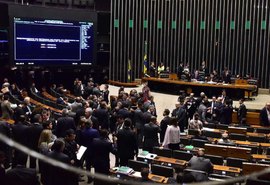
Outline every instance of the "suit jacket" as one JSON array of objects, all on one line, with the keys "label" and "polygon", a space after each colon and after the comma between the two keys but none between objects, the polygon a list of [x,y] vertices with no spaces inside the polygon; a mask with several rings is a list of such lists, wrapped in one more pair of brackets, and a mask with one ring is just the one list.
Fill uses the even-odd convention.
[{"label": "suit jacket", "polygon": [[19,165],[14,168],[7,171],[6,176],[6,181],[8,185],[38,185],[41,183],[39,183],[36,170],[31,168],[26,168],[23,166]]},{"label": "suit jacket", "polygon": [[93,113],[93,117],[94,115],[98,120],[99,123],[102,129],[103,128],[108,129],[109,127],[109,113],[107,109],[103,109],[99,108],[100,109],[96,109]]},{"label": "suit jacket", "polygon": [[26,135],[28,138],[28,144],[29,148],[34,149],[36,151],[38,151],[38,143],[40,135],[43,129],[43,126],[39,123],[33,123],[32,125],[27,128],[27,135]]},{"label": "suit jacket", "polygon": [[55,133],[57,137],[63,137],[64,139],[65,135],[65,132],[70,129],[76,130],[75,122],[73,118],[68,116],[64,116],[66,117],[62,117],[58,118],[56,127],[55,132]]},{"label": "suit jacket", "polygon": [[15,111],[12,110],[10,102],[7,100],[6,100],[1,103],[2,117],[4,119],[12,119],[13,115],[13,112]]},{"label": "suit jacket", "polygon": [[160,131],[160,127],[157,125],[150,122],[150,123],[145,124],[144,129],[144,148],[152,148],[156,146],[159,146],[159,141],[158,134]]},{"label": "suit jacket", "polygon": [[[49,183],[44,185],[57,185],[61,184],[66,185],[73,185],[71,179],[72,173],[69,172],[58,167],[53,166],[46,164],[45,165],[45,170],[44,170],[46,174],[44,174],[46,179],[46,182]],[[58,161],[68,164],[70,164],[70,160],[68,156],[66,154],[57,152],[56,151],[52,151],[47,154],[47,156]]]},{"label": "suit jacket", "polygon": [[132,113],[127,109],[123,108],[118,111],[118,115],[119,115],[123,116],[124,120],[125,118],[129,118],[132,119]]},{"label": "suit jacket", "polygon": [[86,147],[87,147],[86,155],[89,157],[93,156],[92,155],[92,143],[94,138],[99,138],[99,132],[95,129],[90,128],[86,128],[81,132],[80,137],[80,143],[78,143]]},{"label": "suit jacket", "polygon": [[247,110],[245,105],[243,104],[242,103],[239,107],[238,111],[237,112],[238,120],[241,122],[245,117],[246,119]]},{"label": "suit jacket", "polygon": [[[210,160],[203,157],[201,157],[193,156],[188,163],[189,168],[195,170],[203,171],[207,173],[208,173],[212,172],[213,168],[213,166]],[[202,174],[194,173],[192,171],[192,174],[195,178],[197,182],[208,180],[208,177]]]},{"label": "suit jacket", "polygon": [[228,106],[226,106],[221,109],[220,122],[222,124],[226,124],[228,125],[232,123],[232,115],[233,111],[232,107]]},{"label": "suit jacket", "polygon": [[93,158],[95,171],[101,173],[105,174],[109,174],[110,164],[110,159],[109,154],[111,153],[115,154],[116,153],[116,149],[113,146],[113,145],[108,139],[104,138],[95,138],[93,141]]},{"label": "suit jacket", "polygon": [[260,112],[260,124],[263,126],[269,126],[270,124],[269,120],[268,119],[267,110],[265,106]]},{"label": "suit jacket", "polygon": [[21,144],[28,146],[28,141],[27,132],[29,127],[26,125],[20,122],[17,123],[12,126],[12,133],[14,140],[20,143]]},{"label": "suit jacket", "polygon": [[163,142],[166,131],[168,125],[170,125],[170,120],[172,119],[168,116],[166,116],[161,120],[160,127],[161,130],[160,135],[160,142],[162,143]]},{"label": "suit jacket", "polygon": [[145,122],[144,115],[141,109],[137,108],[134,112],[133,120],[135,125],[135,129],[136,128],[140,130],[142,130],[144,126]]},{"label": "suit jacket", "polygon": [[[10,137],[11,133],[10,129],[10,125],[6,122],[4,121],[0,121],[0,133],[8,137]],[[8,150],[9,146],[4,142],[0,142],[0,151],[8,152]]]},{"label": "suit jacket", "polygon": [[119,157],[130,157],[130,158],[134,157],[134,155],[138,153],[138,148],[136,136],[134,132],[129,128],[124,127],[123,129],[120,129],[116,135],[117,137],[117,145],[118,153]]}]

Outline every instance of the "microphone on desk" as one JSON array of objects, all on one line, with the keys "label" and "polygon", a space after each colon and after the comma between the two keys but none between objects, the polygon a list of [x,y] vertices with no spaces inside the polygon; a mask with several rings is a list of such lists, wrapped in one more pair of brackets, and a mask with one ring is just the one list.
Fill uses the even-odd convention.
[{"label": "microphone on desk", "polygon": [[150,76],[148,74],[144,74],[145,77],[149,78]]}]

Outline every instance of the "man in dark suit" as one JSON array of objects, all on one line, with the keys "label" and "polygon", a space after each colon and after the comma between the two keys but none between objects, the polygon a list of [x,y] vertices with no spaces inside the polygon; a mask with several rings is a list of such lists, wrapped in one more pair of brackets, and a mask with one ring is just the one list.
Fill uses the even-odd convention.
[{"label": "man in dark suit", "polygon": [[129,110],[129,104],[126,102],[122,102],[122,105],[121,110],[120,108],[117,114],[119,115],[123,115],[122,116],[124,119],[127,118],[133,119],[132,118],[132,114]]},{"label": "man in dark suit", "polygon": [[167,109],[165,109],[163,113],[164,118],[161,120],[160,127],[161,130],[160,135],[160,143],[163,143],[164,138],[166,131],[168,125],[170,125],[170,122],[171,118],[169,117],[170,111]]},{"label": "man in dark suit", "polygon": [[55,132],[55,133],[57,137],[61,137],[64,138],[66,133],[65,132],[70,129],[76,130],[75,122],[73,118],[69,116],[68,117],[68,112],[70,112],[66,109],[63,109],[62,112],[62,117],[58,118],[56,127]]},{"label": "man in dark suit", "polygon": [[135,133],[131,130],[131,125],[132,123],[130,119],[128,118],[126,118],[124,122],[124,124],[123,129],[120,129],[116,135],[117,139],[117,143],[118,155],[120,159],[120,165],[123,166],[127,166],[129,158],[130,159],[134,159],[134,155],[137,155],[138,153],[138,148],[137,141]]},{"label": "man in dark suit", "polygon": [[[86,120],[85,124],[85,128],[82,131],[80,135],[80,144],[86,147],[87,147],[87,149],[83,157],[86,161],[86,168],[89,172],[93,163],[93,156],[92,143],[94,138],[100,138],[98,130],[92,128],[92,122],[90,120]],[[93,180],[89,177],[88,180],[89,183]]]},{"label": "man in dark suit", "polygon": [[[44,184],[47,185],[57,185],[61,184],[70,185],[74,185],[78,184],[73,182],[75,181],[71,181],[71,176],[72,178],[74,174],[63,169],[58,167],[47,164],[46,163],[45,168],[47,170],[43,170],[47,173],[46,176],[48,184]],[[70,158],[65,154],[64,155],[63,151],[65,147],[65,142],[62,140],[64,139],[56,139],[51,149],[53,150],[47,154],[47,156],[58,161],[68,164],[71,164]]]},{"label": "man in dark suit", "polygon": [[4,97],[2,104],[1,102],[2,117],[4,119],[12,119],[14,111],[13,110],[11,107],[11,104],[9,100],[9,95],[5,94]]},{"label": "man in dark suit", "polygon": [[109,127],[109,113],[107,107],[107,105],[105,101],[103,101],[100,103],[100,107],[93,112],[93,116],[95,116],[97,118],[100,125],[102,129],[108,129]]},{"label": "man in dark suit", "polygon": [[176,109],[173,110],[172,115],[172,116],[177,118],[178,120],[178,124],[180,128],[180,131],[183,132],[184,132],[184,130],[187,125],[187,112],[184,105],[183,106],[183,101],[182,103],[178,102],[177,102],[175,106],[176,106]]},{"label": "man in dark suit", "polygon": [[[28,128],[28,127],[25,123],[25,116],[21,115],[17,123],[12,126],[12,135],[14,140],[19,143],[25,146],[28,146],[28,138],[26,135]],[[26,165],[27,157],[28,156],[24,153],[18,150],[15,150],[14,154],[14,158],[12,166],[15,167],[17,164]]]},{"label": "man in dark suit", "polygon": [[150,153],[152,152],[154,147],[159,146],[159,142],[158,133],[160,132],[160,128],[158,124],[157,123],[156,117],[152,116],[149,123],[145,124],[144,129],[144,137],[143,150],[149,151]]},{"label": "man in dark suit", "polygon": [[[27,134],[28,140],[28,144],[27,146],[31,149],[36,151],[37,153],[38,151],[38,143],[40,135],[43,129],[43,128],[42,124],[41,126],[42,118],[40,114],[35,114],[33,118],[33,123],[28,127]],[[36,168],[36,159],[34,158],[30,157],[30,168]]]},{"label": "man in dark suit", "polygon": [[[11,159],[11,155],[12,151],[11,152],[11,147],[4,142],[1,141],[0,144],[0,154],[1,152],[2,151],[4,155],[2,156],[6,159],[4,160],[3,161],[4,165],[6,168],[9,167]],[[10,124],[4,121],[0,121],[0,133],[8,137],[12,137],[11,136]],[[1,154],[0,157],[1,159]],[[0,163],[1,165],[1,161]]]},{"label": "man in dark suit", "polygon": [[133,122],[135,125],[135,127],[137,135],[138,144],[140,148],[142,147],[143,131],[145,122],[144,115],[142,110],[143,108],[143,104],[140,102],[139,102],[137,107],[135,111],[134,110]]},{"label": "man in dark suit", "polygon": [[239,124],[244,125],[246,124],[246,119],[247,109],[244,103],[244,99],[240,99],[239,102],[240,105],[237,111],[237,115],[239,122]]},{"label": "man in dark suit", "polygon": [[268,104],[267,102],[265,106],[260,112],[260,124],[263,126],[269,126],[270,124],[270,102],[268,102]]},{"label": "man in dark suit", "polygon": [[[203,149],[199,149],[197,153],[197,156],[193,156],[188,163],[189,168],[193,170],[203,171],[204,172],[209,173],[213,171],[213,165],[209,159],[204,158],[204,153]],[[191,172],[191,173],[195,178],[197,182],[203,181],[207,181],[208,180],[208,176],[200,173],[195,172]]]},{"label": "man in dark suit", "polygon": [[26,168],[25,165],[21,164],[18,164],[16,167],[11,169],[7,171],[6,176],[6,181],[8,185],[39,185],[40,183],[38,180],[38,178],[36,170],[31,168]]},{"label": "man in dark suit", "polygon": [[230,106],[230,101],[232,100],[227,100],[224,105],[221,109],[220,116],[220,123],[223,124],[230,125],[232,122],[232,117],[233,109],[231,105]]},{"label": "man in dark suit", "polygon": [[79,124],[80,118],[87,115],[85,115],[85,110],[89,107],[89,103],[87,101],[83,101],[82,103],[82,107],[79,108],[76,112],[76,114],[74,120],[77,127]]},{"label": "man in dark suit", "polygon": [[95,170],[95,172],[107,175],[109,174],[110,164],[110,159],[109,154],[111,153],[115,154],[116,152],[116,150],[113,145],[109,139],[108,135],[108,131],[104,129],[100,130],[100,138],[95,138],[93,141],[93,155],[94,163],[93,163]]}]

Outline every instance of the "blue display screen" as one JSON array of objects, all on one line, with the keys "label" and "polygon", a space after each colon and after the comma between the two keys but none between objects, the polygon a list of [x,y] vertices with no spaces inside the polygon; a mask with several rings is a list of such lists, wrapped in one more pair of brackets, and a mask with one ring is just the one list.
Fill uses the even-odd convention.
[{"label": "blue display screen", "polygon": [[16,65],[86,65],[91,65],[93,61],[94,35],[93,22],[66,21],[62,20],[35,19],[20,18],[14,18],[14,60]]}]

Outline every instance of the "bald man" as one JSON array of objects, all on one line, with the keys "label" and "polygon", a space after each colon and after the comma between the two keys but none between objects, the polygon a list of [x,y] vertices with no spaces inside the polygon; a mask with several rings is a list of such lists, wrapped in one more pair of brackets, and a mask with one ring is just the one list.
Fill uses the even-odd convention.
[{"label": "bald man", "polygon": [[[209,159],[204,158],[204,151],[203,149],[199,149],[196,156],[193,156],[188,163],[189,168],[193,170],[204,171],[202,172],[211,173],[213,170],[213,165]],[[190,173],[195,177],[195,178],[197,182],[203,181],[207,181],[208,179],[209,178],[205,175],[201,173],[193,172]]]},{"label": "bald man", "polygon": [[265,107],[260,111],[260,124],[263,126],[270,126],[270,102],[266,103]]}]

